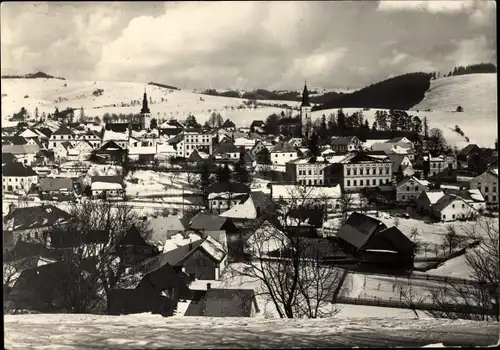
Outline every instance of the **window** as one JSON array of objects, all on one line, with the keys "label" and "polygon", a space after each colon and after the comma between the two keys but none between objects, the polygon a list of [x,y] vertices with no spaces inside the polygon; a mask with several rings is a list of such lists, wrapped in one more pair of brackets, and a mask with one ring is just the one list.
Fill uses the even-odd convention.
[{"label": "window", "polygon": [[361,178],[360,182],[360,186],[364,186],[364,182]]},{"label": "window", "polygon": [[452,204],[452,208],[455,208],[455,204]]},{"label": "window", "polygon": [[495,186],[492,188],[492,192],[495,193],[496,193],[497,190]]},{"label": "window", "polygon": [[357,175],[357,170],[355,167],[353,170],[353,175]]},{"label": "window", "polygon": [[405,195],[402,195],[402,199],[405,200]]},{"label": "window", "polygon": [[322,185],[323,182],[322,179],[319,179],[318,181],[320,186],[321,185]]},{"label": "window", "polygon": [[452,217],[452,219],[455,219],[455,214],[453,214]]},{"label": "window", "polygon": [[462,203],[462,208],[465,208],[465,204]]},{"label": "window", "polygon": [[314,183],[315,186],[317,184],[317,180],[315,178],[313,183]]},{"label": "window", "polygon": [[376,168],[372,168],[372,174],[375,175],[376,175]]},{"label": "window", "polygon": [[363,175],[363,168],[360,168],[360,175]]},{"label": "window", "polygon": [[410,187],[408,185],[406,188],[406,191],[410,191]]},{"label": "window", "polygon": [[350,185],[350,180],[347,180],[347,182],[346,186],[349,187]]},{"label": "window", "polygon": [[486,185],[484,191],[486,193],[490,192],[489,191],[489,189]]},{"label": "window", "polygon": [[309,178],[308,183],[310,186],[311,184],[311,180]]},{"label": "window", "polygon": [[319,173],[321,176],[323,174],[323,170],[320,170]]},{"label": "window", "polygon": [[275,157],[278,157],[278,154],[275,154]]},{"label": "window", "polygon": [[418,190],[418,186],[415,186],[415,192],[418,192],[419,188]]},{"label": "window", "polygon": [[446,219],[446,215],[443,214],[442,217],[443,221],[444,220]]},{"label": "window", "polygon": [[496,195],[492,196],[492,202],[496,202],[496,196],[494,196]]},{"label": "window", "polygon": [[382,175],[383,173],[383,168],[379,168],[379,175]]},{"label": "window", "polygon": [[309,168],[308,173],[308,175],[312,175],[312,172]]},{"label": "window", "polygon": [[351,175],[350,170],[348,167],[347,172],[347,176],[350,176]]},{"label": "window", "polygon": [[379,179],[379,185],[382,185],[383,184],[383,180],[381,179]]},{"label": "window", "polygon": [[389,169],[387,166],[386,170],[385,174],[386,173],[387,176],[389,173]]},{"label": "window", "polygon": [[289,156],[292,157],[292,153],[290,153]]},{"label": "window", "polygon": [[357,186],[357,180],[353,180],[353,186]]}]

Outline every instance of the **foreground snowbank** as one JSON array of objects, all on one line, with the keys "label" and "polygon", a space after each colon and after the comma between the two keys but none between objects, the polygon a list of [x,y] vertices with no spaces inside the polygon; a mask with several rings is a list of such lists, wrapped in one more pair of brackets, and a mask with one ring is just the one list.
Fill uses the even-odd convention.
[{"label": "foreground snowbank", "polygon": [[80,348],[96,347],[121,348],[230,348],[331,347],[335,346],[352,347],[423,346],[429,344],[441,343],[445,346],[454,345],[491,345],[498,341],[499,323],[475,322],[471,321],[422,319],[418,320],[396,320],[380,318],[360,319],[350,318],[274,320],[243,318],[213,318],[181,317],[169,318],[148,314],[123,316],[73,315],[63,314],[36,314],[32,315],[5,315],[5,346],[10,349],[75,347]]}]

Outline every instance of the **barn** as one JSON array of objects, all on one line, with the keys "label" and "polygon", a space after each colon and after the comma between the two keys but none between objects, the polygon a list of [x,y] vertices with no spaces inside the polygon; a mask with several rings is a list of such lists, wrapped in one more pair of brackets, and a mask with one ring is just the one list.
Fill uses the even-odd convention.
[{"label": "barn", "polygon": [[343,248],[345,252],[361,260],[362,263],[370,265],[376,268],[379,267],[386,269],[405,269],[413,267],[414,249],[414,244],[396,227],[392,227],[388,228],[385,224],[378,220],[360,213],[354,212],[347,220],[345,224],[339,229],[336,235],[340,244]]}]

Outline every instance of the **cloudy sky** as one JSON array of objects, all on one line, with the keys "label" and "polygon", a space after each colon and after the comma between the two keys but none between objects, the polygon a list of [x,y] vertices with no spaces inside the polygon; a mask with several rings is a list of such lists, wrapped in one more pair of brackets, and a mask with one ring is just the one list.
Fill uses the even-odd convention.
[{"label": "cloudy sky", "polygon": [[239,88],[300,89],[305,78],[313,87],[336,88],[357,88],[402,73],[418,71],[448,71],[455,65],[496,61],[496,9],[494,1],[406,1],[275,2],[169,2],[49,3],[1,3],[1,66],[3,74],[42,71],[69,79],[156,82],[171,84],[184,88]]}]

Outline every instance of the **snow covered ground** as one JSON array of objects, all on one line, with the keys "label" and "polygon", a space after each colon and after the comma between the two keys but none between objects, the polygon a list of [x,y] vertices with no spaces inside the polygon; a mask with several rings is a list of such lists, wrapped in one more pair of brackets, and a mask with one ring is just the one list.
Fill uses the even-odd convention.
[{"label": "snow covered ground", "polygon": [[[138,170],[129,173],[125,179],[126,191],[127,196],[134,197],[157,195],[179,195],[192,193],[191,189],[185,188],[188,186],[187,173],[174,173],[156,172],[149,170]],[[192,176],[192,181],[194,180],[194,176]],[[132,182],[137,180],[137,183]]]},{"label": "snow covered ground", "polygon": [[[46,113],[53,113],[57,106],[60,110],[67,108],[84,108],[85,115],[91,117],[99,116],[101,118],[104,113],[128,114],[139,112],[141,104],[129,105],[133,99],[142,101],[145,86],[153,102],[149,106],[154,118],[167,120],[173,117],[180,120],[185,120],[190,113],[196,116],[198,122],[203,123],[207,121],[210,115],[214,111],[221,114],[223,118],[230,118],[238,126],[249,126],[254,119],[264,120],[269,114],[282,112],[282,108],[272,107],[247,108],[237,109],[238,106],[243,106],[244,99],[204,95],[182,90],[174,90],[137,83],[126,82],[80,81],[49,79],[2,79],[1,83],[2,93],[8,95],[2,97],[2,122],[7,123],[7,116],[19,111],[24,106],[33,117],[35,108],[39,109],[39,114]],[[292,107],[298,106],[298,102],[282,101],[258,101],[263,103],[286,104]],[[104,90],[101,96],[95,96],[91,93],[98,88]],[[62,101],[58,102],[60,97]]]},{"label": "snow covered ground", "polygon": [[6,349],[56,349],[97,348],[131,349],[144,348],[293,348],[336,347],[364,347],[423,346],[431,344],[441,343],[445,346],[483,345],[492,345],[498,342],[498,324],[492,323],[455,320],[434,320],[430,319],[408,320],[380,318],[363,319],[338,317],[330,319],[312,319],[272,320],[244,318],[216,318],[176,317],[164,318],[158,315],[144,314],[124,316],[73,315],[67,314],[34,314],[30,315],[6,315],[4,332]]}]

